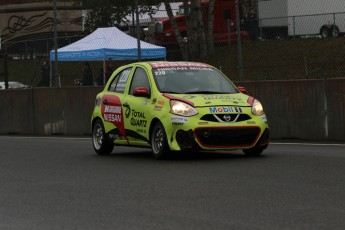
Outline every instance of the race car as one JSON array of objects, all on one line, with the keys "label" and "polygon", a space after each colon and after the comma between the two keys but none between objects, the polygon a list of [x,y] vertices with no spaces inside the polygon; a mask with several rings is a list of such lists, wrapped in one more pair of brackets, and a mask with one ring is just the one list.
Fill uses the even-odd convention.
[{"label": "race car", "polygon": [[236,86],[220,71],[209,64],[194,62],[185,62],[154,61],[150,62],[137,62],[120,67],[112,74],[104,88],[96,97],[94,110],[91,118],[92,136],[93,147],[97,154],[104,155],[111,154],[115,145],[120,145],[152,148],[152,155],[159,160],[174,152],[181,152],[207,150],[230,150],[241,149],[246,155],[255,156],[260,155],[269,143],[269,129],[266,116],[261,103],[253,97],[243,93],[245,89]]}]

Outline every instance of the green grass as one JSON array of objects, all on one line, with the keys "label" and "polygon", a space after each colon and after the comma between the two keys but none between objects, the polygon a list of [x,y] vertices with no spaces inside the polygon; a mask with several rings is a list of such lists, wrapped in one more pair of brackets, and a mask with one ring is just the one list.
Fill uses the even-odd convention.
[{"label": "green grass", "polygon": [[[342,37],[334,39],[319,39],[315,38],[267,41],[256,41],[247,43],[243,43],[244,80],[262,80],[309,79],[332,78],[344,77],[345,71],[345,38]],[[238,74],[237,49],[237,45],[233,44],[230,46],[225,46],[217,47],[214,54],[196,61],[206,62],[219,68],[233,80],[239,80]],[[9,81],[17,81],[36,86],[41,77],[40,68],[42,60],[9,60],[8,64],[9,70]],[[61,82],[62,86],[69,86],[73,85],[73,80],[82,77],[83,66],[83,62],[59,62],[58,67],[61,78]],[[99,74],[99,70],[102,66],[104,62],[90,62],[95,79]],[[112,61],[111,63],[114,68],[122,65],[133,61]],[[4,72],[2,63],[0,66],[0,73]],[[0,81],[4,80],[2,75]]]},{"label": "green grass", "polygon": [[[313,39],[308,39],[283,40],[267,41],[257,41],[243,44],[244,80],[264,80],[305,79],[313,79],[326,78],[343,77],[345,72],[345,38],[329,39]],[[211,64],[217,67],[221,67],[223,71],[234,80],[238,80],[238,70],[237,53],[236,44],[229,47],[219,47],[215,54],[202,60]]]}]

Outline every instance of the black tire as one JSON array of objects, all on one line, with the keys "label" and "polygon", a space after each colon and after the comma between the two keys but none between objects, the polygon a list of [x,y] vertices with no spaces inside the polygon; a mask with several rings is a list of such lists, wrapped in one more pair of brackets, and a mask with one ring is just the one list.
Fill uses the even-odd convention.
[{"label": "black tire", "polygon": [[263,153],[264,148],[254,147],[253,148],[245,149],[242,150],[246,156],[257,156],[261,155],[262,151]]},{"label": "black tire", "polygon": [[154,125],[151,132],[151,136],[150,140],[151,144],[152,154],[156,159],[164,159],[169,155],[170,151],[169,146],[168,144],[165,130],[161,122],[157,121]]},{"label": "black tire", "polygon": [[331,33],[332,37],[336,38],[339,37],[340,33],[339,28],[336,26],[332,26],[331,31]]},{"label": "black tire", "polygon": [[331,32],[329,28],[327,26],[323,26],[320,30],[320,34],[322,38],[326,38],[331,36]]},{"label": "black tire", "polygon": [[114,147],[114,145],[111,140],[109,140],[105,132],[105,130],[103,124],[100,120],[96,120],[92,128],[92,141],[94,149],[98,155],[110,155]]}]

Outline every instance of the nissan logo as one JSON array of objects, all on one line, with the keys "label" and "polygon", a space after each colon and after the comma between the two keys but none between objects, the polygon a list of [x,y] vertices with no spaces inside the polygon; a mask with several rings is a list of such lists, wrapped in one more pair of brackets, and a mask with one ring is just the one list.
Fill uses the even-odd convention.
[{"label": "nissan logo", "polygon": [[224,114],[223,119],[228,122],[231,120],[231,116],[229,115],[225,115]]}]

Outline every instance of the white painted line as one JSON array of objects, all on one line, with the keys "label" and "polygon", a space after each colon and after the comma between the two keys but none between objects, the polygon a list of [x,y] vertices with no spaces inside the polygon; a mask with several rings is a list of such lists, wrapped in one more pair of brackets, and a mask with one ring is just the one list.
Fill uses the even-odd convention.
[{"label": "white painted line", "polygon": [[[0,134],[0,139],[16,139],[14,138],[21,139],[49,139],[76,140],[88,140],[92,138],[91,136],[89,137],[73,137],[53,136],[1,136]],[[319,143],[293,142],[270,142],[269,145],[291,145],[310,146],[336,146],[345,147],[345,143]]]},{"label": "white painted line", "polygon": [[290,142],[285,143],[283,142],[270,142],[269,145],[296,145],[313,146],[338,146],[345,147],[345,144],[331,143],[300,143],[294,142],[296,143]]},{"label": "white painted line", "polygon": [[6,139],[58,139],[75,140],[84,140],[91,139],[91,135],[90,137],[66,137],[50,136],[0,136],[0,140],[1,138]]}]

